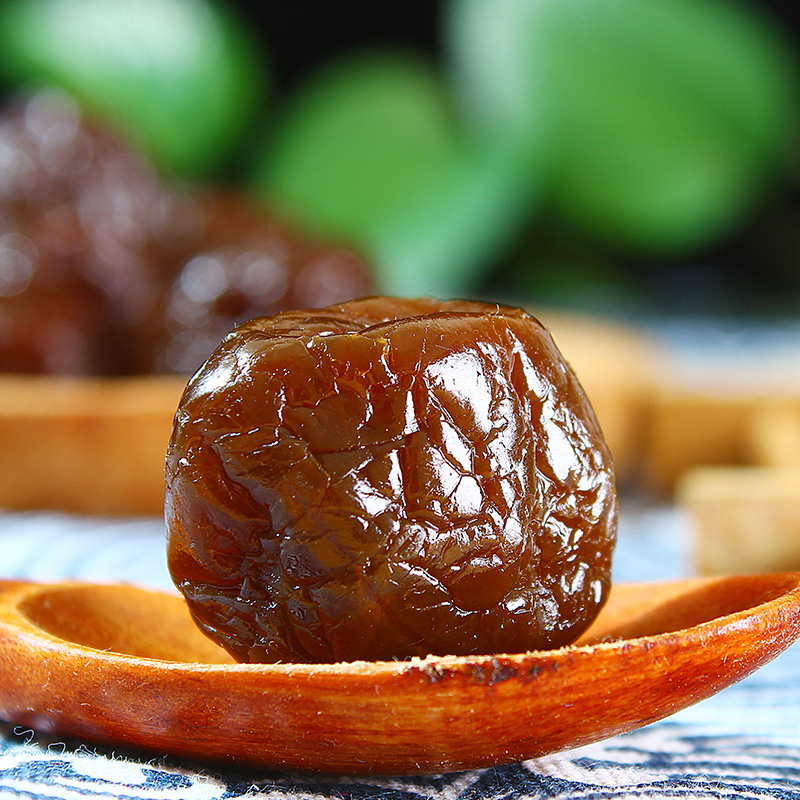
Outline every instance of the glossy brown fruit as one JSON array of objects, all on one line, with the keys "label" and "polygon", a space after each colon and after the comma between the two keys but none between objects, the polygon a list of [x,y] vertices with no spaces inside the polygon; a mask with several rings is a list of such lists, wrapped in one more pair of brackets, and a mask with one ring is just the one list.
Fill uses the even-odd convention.
[{"label": "glossy brown fruit", "polygon": [[189,383],[178,411],[167,459],[168,558],[172,574],[199,625],[240,661],[297,661],[382,660],[426,655],[517,652],[561,646],[577,637],[592,621],[607,597],[617,511],[612,463],[592,410],[579,384],[540,322],[520,310],[478,303],[374,298],[311,312],[290,312],[246,323],[227,337]]}]

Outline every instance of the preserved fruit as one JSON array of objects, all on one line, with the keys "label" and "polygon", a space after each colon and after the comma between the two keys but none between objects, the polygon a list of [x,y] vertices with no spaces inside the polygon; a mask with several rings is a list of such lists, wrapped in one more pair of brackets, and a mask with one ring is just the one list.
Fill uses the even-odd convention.
[{"label": "preserved fruit", "polygon": [[595,617],[608,594],[617,512],[613,467],[594,414],[578,382],[541,323],[521,310],[482,303],[370,298],[315,311],[295,311],[247,322],[228,335],[188,384],[177,413],[167,459],[168,566],[198,625],[239,660],[257,662],[403,659],[414,656],[514,652],[561,646],[575,639]]},{"label": "preserved fruit", "polygon": [[336,243],[313,241],[238,194],[191,188],[163,181],[152,166],[113,131],[83,115],[73,100],[53,92],[41,92],[12,101],[0,119],[0,372],[120,375],[155,372],[191,374],[236,323],[289,308],[323,306],[371,293],[370,271],[362,257]]}]

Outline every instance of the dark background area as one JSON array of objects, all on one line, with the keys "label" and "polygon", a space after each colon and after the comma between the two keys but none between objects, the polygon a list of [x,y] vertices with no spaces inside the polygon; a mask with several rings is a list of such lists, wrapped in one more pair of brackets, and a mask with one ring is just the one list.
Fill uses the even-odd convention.
[{"label": "dark background area", "polygon": [[[533,293],[531,300],[625,314],[662,313],[751,316],[800,315],[800,131],[792,167],[734,234],[684,260],[637,258],[597,242],[543,213],[534,218],[522,236],[503,252],[498,252],[480,293],[500,299]],[[425,53],[434,63],[443,64],[441,21],[444,2],[364,3],[322,3],[303,0],[286,3],[266,3],[253,0],[236,0],[228,4],[248,21],[263,43],[268,59],[270,86],[266,109],[256,132],[261,137],[295,89],[319,67],[354,50],[394,47]],[[757,7],[778,22],[800,58],[800,3],[771,2],[758,2]],[[540,279],[535,287],[524,284],[519,275],[535,273]]]},{"label": "dark background area", "polygon": [[[484,291],[489,294],[525,289],[515,286],[514,265],[522,258],[539,258],[544,266],[558,262],[559,288],[554,294],[541,299],[566,305],[615,307],[619,313],[666,310],[687,314],[738,315],[800,314],[800,145],[799,141],[794,172],[768,196],[746,225],[719,245],[695,254],[689,262],[634,259],[598,246],[576,231],[553,227],[550,220],[542,217],[511,251],[501,255]],[[272,103],[276,104],[320,64],[354,49],[375,46],[409,47],[438,60],[441,56],[440,24],[441,2],[405,2],[401,4],[356,4],[301,2],[284,3],[240,2],[235,5],[260,33],[270,55],[273,86]],[[761,2],[759,7],[775,18],[800,51],[800,3]],[[572,292],[571,286],[586,285],[587,280],[594,285],[587,293]]]},{"label": "dark background area", "polygon": [[287,90],[316,66],[350,50],[367,46],[395,45],[412,47],[435,58],[440,51],[440,3],[429,1],[375,4],[302,2],[281,3],[243,2],[235,4],[260,32],[270,54],[271,67],[276,89],[280,92]]}]

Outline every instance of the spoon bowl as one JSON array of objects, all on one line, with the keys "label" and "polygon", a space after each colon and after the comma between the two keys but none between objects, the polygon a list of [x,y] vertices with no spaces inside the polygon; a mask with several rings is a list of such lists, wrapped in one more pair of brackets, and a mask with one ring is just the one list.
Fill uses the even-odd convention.
[{"label": "spoon bowl", "polygon": [[422,774],[488,766],[544,755],[635,729],[703,699],[747,676],[800,637],[800,573],[689,579],[665,583],[616,585],[600,617],[576,644],[555,650],[488,656],[436,656],[399,662],[356,662],[332,664],[237,664],[196,628],[181,597],[127,586],[78,583],[41,584],[16,581],[0,582],[0,719],[51,733],[193,759],[237,762],[255,767],[372,774]]}]

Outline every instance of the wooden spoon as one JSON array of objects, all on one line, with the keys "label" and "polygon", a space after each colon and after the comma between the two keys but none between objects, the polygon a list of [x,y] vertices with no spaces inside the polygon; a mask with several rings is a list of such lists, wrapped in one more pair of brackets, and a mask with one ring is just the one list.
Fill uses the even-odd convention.
[{"label": "wooden spoon", "polygon": [[124,585],[0,583],[0,718],[52,733],[197,759],[232,760],[259,767],[358,773],[403,774],[439,772],[511,762],[592,742],[647,724],[707,697],[753,672],[800,636],[800,573],[683,580],[669,583],[618,585],[594,627],[573,647],[511,655],[425,658],[402,662],[254,665],[236,664],[197,630],[181,598]]}]

